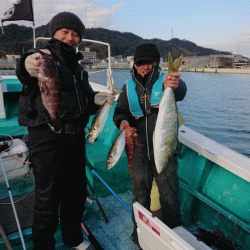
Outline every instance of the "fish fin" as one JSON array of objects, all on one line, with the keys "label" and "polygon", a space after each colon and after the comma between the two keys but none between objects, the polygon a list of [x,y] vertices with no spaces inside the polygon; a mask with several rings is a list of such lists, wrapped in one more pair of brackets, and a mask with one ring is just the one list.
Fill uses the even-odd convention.
[{"label": "fish fin", "polygon": [[174,72],[178,72],[181,64],[183,60],[183,55],[181,55],[175,62],[173,68],[174,66]]},{"label": "fish fin", "polygon": [[185,120],[181,115],[178,110],[178,119],[179,127],[184,124]]},{"label": "fish fin", "polygon": [[112,92],[115,93],[116,92],[115,85],[116,84],[112,84]]},{"label": "fish fin", "polygon": [[50,55],[52,53],[47,49],[38,49],[45,54]]},{"label": "fish fin", "polygon": [[114,95],[120,94],[122,91],[117,91],[115,87],[115,84],[113,84],[112,87],[112,91]]},{"label": "fish fin", "polygon": [[116,95],[122,93],[124,91],[119,91],[115,90],[114,92],[113,90],[114,95]]},{"label": "fish fin", "polygon": [[175,72],[174,69],[174,65],[172,56],[170,52],[169,51],[168,58],[168,73],[172,73]]}]

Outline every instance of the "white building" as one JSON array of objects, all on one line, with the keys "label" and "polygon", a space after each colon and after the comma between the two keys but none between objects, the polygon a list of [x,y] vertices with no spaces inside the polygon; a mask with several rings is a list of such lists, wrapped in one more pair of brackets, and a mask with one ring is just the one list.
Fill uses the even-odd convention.
[{"label": "white building", "polygon": [[90,48],[87,48],[86,46],[85,51],[80,51],[78,52],[82,53],[85,59],[88,59],[94,62],[95,62],[97,58],[96,53],[95,51],[90,51]]}]

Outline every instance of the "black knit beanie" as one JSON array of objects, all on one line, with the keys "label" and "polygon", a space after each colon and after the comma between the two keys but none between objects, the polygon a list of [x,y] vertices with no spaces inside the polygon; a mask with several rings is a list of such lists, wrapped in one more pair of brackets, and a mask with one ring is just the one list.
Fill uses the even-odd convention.
[{"label": "black knit beanie", "polygon": [[134,52],[134,63],[136,64],[141,61],[151,62],[155,62],[160,60],[160,54],[156,46],[156,45],[149,43],[144,43],[146,44],[142,44],[137,47],[136,48]]},{"label": "black knit beanie", "polygon": [[53,17],[50,22],[50,34],[53,38],[53,36],[57,30],[64,28],[72,29],[73,30],[79,34],[80,38],[81,41],[85,31],[85,27],[81,20],[75,14],[68,12],[61,12]]}]

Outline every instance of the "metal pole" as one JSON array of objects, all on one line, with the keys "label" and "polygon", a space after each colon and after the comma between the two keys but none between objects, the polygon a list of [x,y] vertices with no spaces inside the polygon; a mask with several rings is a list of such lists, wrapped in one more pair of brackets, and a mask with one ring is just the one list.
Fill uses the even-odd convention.
[{"label": "metal pole", "polygon": [[33,21],[33,38],[34,48],[36,48],[36,44],[35,35],[35,23]]},{"label": "metal pole", "polygon": [[35,33],[35,25],[34,10],[34,3],[33,2],[35,1],[31,0],[32,7],[33,17],[33,38],[34,48],[36,48]]},{"label": "metal pole", "polygon": [[8,191],[12,206],[13,210],[17,225],[21,240],[22,244],[24,250],[26,250],[25,242],[23,236],[19,221],[15,206],[12,195],[11,191],[7,177],[4,166],[1,155],[0,157],[0,161],[2,168],[6,183],[6,184]]}]

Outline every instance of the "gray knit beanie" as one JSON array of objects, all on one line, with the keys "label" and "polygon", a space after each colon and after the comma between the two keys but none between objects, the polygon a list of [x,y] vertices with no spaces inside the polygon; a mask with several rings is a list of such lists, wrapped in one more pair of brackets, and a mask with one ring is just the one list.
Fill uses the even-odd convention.
[{"label": "gray knit beanie", "polygon": [[50,22],[50,34],[53,38],[53,36],[57,30],[64,28],[72,29],[73,30],[79,34],[80,38],[81,41],[85,31],[85,27],[81,20],[80,21],[79,17],[72,13],[68,12],[61,12],[53,17]]}]

